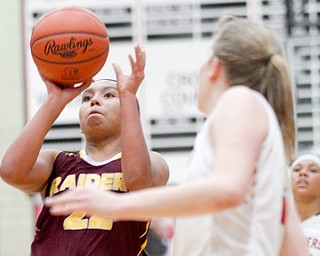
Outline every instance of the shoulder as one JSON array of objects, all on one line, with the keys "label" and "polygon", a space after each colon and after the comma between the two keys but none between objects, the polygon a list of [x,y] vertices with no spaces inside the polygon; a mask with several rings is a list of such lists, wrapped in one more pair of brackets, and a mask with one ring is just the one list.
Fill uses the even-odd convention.
[{"label": "shoulder", "polygon": [[164,157],[159,153],[154,151],[150,151],[150,156],[151,162],[153,166],[156,165],[160,167],[164,170],[168,170],[169,168],[167,163]]},{"label": "shoulder", "polygon": [[169,167],[166,161],[162,155],[154,151],[151,151],[150,153],[150,157],[153,175],[153,180],[152,182],[153,186],[163,185],[167,184],[169,177]]},{"label": "shoulder", "polygon": [[221,96],[217,103],[215,108],[209,116],[210,130],[214,130],[218,128],[219,132],[226,132],[233,133],[238,132],[238,134],[248,133],[253,136],[254,134],[262,138],[266,136],[268,128],[268,115],[266,109],[258,95],[258,93],[247,87],[243,86],[233,86],[226,90]]},{"label": "shoulder", "polygon": [[245,86],[233,86],[226,90],[221,96],[217,103],[215,110],[216,114],[223,114],[224,116],[228,114],[235,115],[239,115],[243,114],[243,115],[248,117],[248,115],[252,116],[262,114],[260,113],[265,111],[262,103],[257,96],[257,92],[256,92],[249,88]]},{"label": "shoulder", "polygon": [[255,91],[245,86],[233,86],[229,88],[221,95],[221,97],[218,102],[221,104],[222,103],[227,102],[233,102],[233,105],[241,103],[241,104],[248,103],[255,103],[258,99]]},{"label": "shoulder", "polygon": [[51,162],[53,163],[61,151],[52,149],[46,149],[48,150],[43,150],[41,151],[39,156],[41,160],[45,160],[46,161]]},{"label": "shoulder", "polygon": [[62,165],[67,164],[74,161],[76,158],[78,154],[76,153],[63,151],[55,150],[47,150],[43,151],[43,155],[44,154],[46,159],[54,165],[56,166],[58,165]]}]

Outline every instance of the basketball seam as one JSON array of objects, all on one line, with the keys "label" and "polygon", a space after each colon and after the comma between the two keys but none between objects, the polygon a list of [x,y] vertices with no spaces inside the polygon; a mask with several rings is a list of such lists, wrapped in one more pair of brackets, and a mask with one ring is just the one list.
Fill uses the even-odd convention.
[{"label": "basketball seam", "polygon": [[109,51],[109,46],[108,46],[105,51],[102,52],[102,53],[91,58],[80,61],[72,62],[61,62],[53,61],[49,61],[45,59],[44,59],[32,54],[33,57],[44,62],[52,64],[65,65],[71,65],[83,63],[91,61],[100,57],[105,54],[105,53]]},{"label": "basketball seam", "polygon": [[61,35],[71,34],[75,35],[78,34],[82,35],[84,34],[89,36],[91,36],[89,35],[94,36],[105,39],[109,39],[108,33],[106,36],[99,35],[99,34],[84,32],[74,32],[70,31],[72,32],[61,32],[48,35],[40,37],[34,40],[31,45],[32,46],[38,41],[42,39],[44,39],[52,36]]},{"label": "basketball seam", "polygon": [[[102,21],[102,20],[95,16],[97,15],[93,13],[91,13],[92,11],[88,9],[73,9],[71,8],[67,9],[59,8],[54,10],[53,11],[52,9],[50,13],[43,14],[46,16],[40,17],[40,18],[38,22],[35,25],[33,29],[37,29],[36,28],[45,18],[49,17],[57,12],[62,11],[66,12],[67,11],[73,11],[85,13],[91,16],[92,17],[102,25],[106,26],[105,25]],[[75,6],[70,6],[70,7],[74,7],[79,8]]]}]

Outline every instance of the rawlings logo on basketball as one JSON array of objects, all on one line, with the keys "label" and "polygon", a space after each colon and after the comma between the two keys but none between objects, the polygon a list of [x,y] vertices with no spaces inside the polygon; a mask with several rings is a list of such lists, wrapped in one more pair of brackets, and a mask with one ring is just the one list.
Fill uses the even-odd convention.
[{"label": "rawlings logo on basketball", "polygon": [[67,43],[62,44],[58,44],[53,40],[48,41],[45,46],[44,51],[45,55],[53,54],[54,55],[59,55],[63,58],[73,58],[77,55],[77,51],[82,48],[82,54],[85,54],[90,46],[94,44],[91,38],[80,40],[74,39],[76,38],[71,37],[69,42]]}]

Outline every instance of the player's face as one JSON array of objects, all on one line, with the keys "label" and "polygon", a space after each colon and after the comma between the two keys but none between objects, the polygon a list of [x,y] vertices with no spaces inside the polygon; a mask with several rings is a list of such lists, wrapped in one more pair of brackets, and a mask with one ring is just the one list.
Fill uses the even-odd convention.
[{"label": "player's face", "polygon": [[216,58],[211,58],[205,61],[200,70],[199,74],[198,97],[198,106],[199,110],[206,114],[208,114],[211,112],[221,93],[226,87],[222,86],[218,86],[222,72],[219,72],[221,65],[220,61]]},{"label": "player's face", "polygon": [[319,198],[320,196],[320,167],[318,166],[313,162],[309,160],[305,160],[295,165],[291,173],[291,178],[293,191],[296,198],[299,197],[305,197],[305,196],[310,198],[312,197]]},{"label": "player's face", "polygon": [[99,132],[103,131],[108,134],[111,132],[120,132],[120,106],[119,95],[115,83],[111,81],[103,80],[95,82],[87,89],[83,93],[81,97],[81,103],[80,110],[79,114],[80,124],[82,131],[85,135],[95,133],[99,134]]}]

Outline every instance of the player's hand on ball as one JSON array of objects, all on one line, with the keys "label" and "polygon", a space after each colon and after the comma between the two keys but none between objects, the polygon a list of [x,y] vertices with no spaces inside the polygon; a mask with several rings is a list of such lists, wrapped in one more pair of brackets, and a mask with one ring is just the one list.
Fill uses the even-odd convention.
[{"label": "player's hand on ball", "polygon": [[42,78],[47,88],[48,96],[49,97],[50,97],[58,104],[66,105],[76,97],[84,90],[89,87],[92,82],[92,80],[83,83],[79,86],[78,87],[62,86],[54,83],[44,78]]}]

